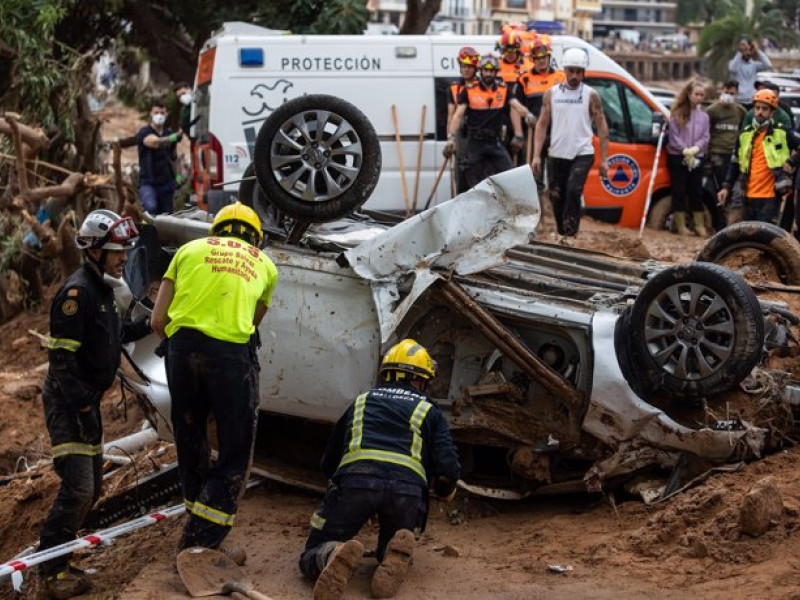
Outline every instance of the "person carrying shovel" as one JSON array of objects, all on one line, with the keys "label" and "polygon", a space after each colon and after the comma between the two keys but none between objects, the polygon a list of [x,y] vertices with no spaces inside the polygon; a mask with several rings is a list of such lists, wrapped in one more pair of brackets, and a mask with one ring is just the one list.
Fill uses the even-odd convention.
[{"label": "person carrying shovel", "polygon": [[335,600],[342,597],[349,579],[358,567],[364,554],[363,544],[353,538],[368,519],[377,514],[380,528],[376,555],[379,563],[372,577],[371,590],[374,598],[389,598],[395,595],[403,581],[412,557],[416,539],[425,528],[430,484],[437,496],[449,500],[453,498],[460,473],[458,454],[443,413],[424,393],[436,373],[436,365],[426,349],[413,340],[405,339],[390,349],[383,359],[379,372],[380,382],[378,386],[358,397],[336,424],[322,461],[323,470],[329,482],[325,500],[310,519],[311,530],[299,563],[302,574],[315,582],[314,600]]}]

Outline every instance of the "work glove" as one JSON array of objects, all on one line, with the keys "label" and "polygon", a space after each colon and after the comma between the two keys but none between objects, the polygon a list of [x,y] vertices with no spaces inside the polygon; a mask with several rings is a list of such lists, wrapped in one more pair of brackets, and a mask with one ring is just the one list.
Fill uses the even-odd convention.
[{"label": "work glove", "polygon": [[453,500],[455,496],[457,488],[455,483],[447,477],[439,476],[433,479],[432,485],[433,491],[436,496],[445,502],[449,502]]},{"label": "work glove", "polygon": [[698,165],[700,161],[696,158],[696,154],[700,151],[697,145],[689,148],[685,148],[682,153],[684,157],[683,162],[690,172],[695,169]]},{"label": "work glove", "polygon": [[511,141],[510,145],[512,149],[515,153],[520,151],[525,145],[525,139],[521,136],[514,136]]},{"label": "work glove", "polygon": [[168,136],[169,143],[170,142],[175,143],[179,142],[182,138],[182,134],[180,133],[173,133]]},{"label": "work glove", "polygon": [[185,177],[181,174],[176,174],[175,177],[175,182],[178,187],[179,187],[186,181]]},{"label": "work glove", "polygon": [[454,140],[448,140],[443,150],[443,156],[447,159],[451,158],[455,153],[456,148]]},{"label": "work glove", "polygon": [[529,112],[525,117],[525,122],[528,127],[531,128],[535,127],[535,126],[537,122],[537,118],[534,114]]}]

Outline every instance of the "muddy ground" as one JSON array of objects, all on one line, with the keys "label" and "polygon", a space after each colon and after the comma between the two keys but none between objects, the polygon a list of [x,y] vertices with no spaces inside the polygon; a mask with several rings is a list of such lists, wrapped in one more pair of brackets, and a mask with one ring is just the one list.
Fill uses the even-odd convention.
[{"label": "muddy ground", "polygon": [[[671,598],[677,596],[715,598],[800,598],[800,449],[791,448],[727,474],[718,474],[665,502],[649,506],[631,496],[578,495],[499,503],[461,494],[451,505],[433,501],[428,527],[416,552],[413,568],[398,598],[526,599],[533,598]],[[41,383],[47,357],[30,331],[47,332],[47,307],[35,307],[0,328],[0,563],[8,560],[34,542],[57,488],[57,479],[46,462],[49,446],[41,410]],[[311,588],[301,577],[295,563],[304,545],[309,517],[320,499],[318,495],[267,481],[246,493],[232,538],[249,552],[245,573],[256,588],[276,599],[311,598]],[[78,552],[77,563],[92,572],[94,590],[83,598],[176,599],[188,597],[174,568],[175,547],[183,516],[135,532],[105,547]],[[679,238],[668,233],[647,231],[642,242],[636,232],[586,220],[578,244],[617,255],[679,262],[692,259],[704,242],[697,237]],[[766,534],[756,539],[742,534],[737,520],[742,497],[754,483],[770,474],[776,480],[784,507],[782,516]],[[103,401],[107,441],[141,428],[143,416],[138,407],[124,403],[116,386]],[[139,478],[174,458],[171,450],[157,445],[136,456]],[[374,561],[367,558],[348,589],[347,598],[367,598]],[[107,486],[114,491],[133,479],[133,471],[127,467],[109,475]],[[376,528],[368,525],[360,536],[368,548],[375,546]],[[8,580],[0,583],[0,597],[15,597]],[[549,564],[569,568],[563,575],[548,571]],[[37,470],[27,470],[38,460],[45,460]],[[34,598],[32,591],[16,597]],[[546,239],[551,229],[547,224],[543,233]]]}]

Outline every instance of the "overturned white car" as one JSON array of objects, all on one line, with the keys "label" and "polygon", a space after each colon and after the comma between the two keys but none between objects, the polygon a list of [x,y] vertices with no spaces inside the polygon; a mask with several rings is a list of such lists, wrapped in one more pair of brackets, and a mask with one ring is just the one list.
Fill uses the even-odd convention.
[{"label": "overturned white car", "polygon": [[[262,189],[283,189],[278,214],[255,185],[243,185],[243,200],[255,204],[270,237],[263,247],[280,271],[280,281],[261,331],[260,419],[255,471],[286,481],[322,485],[317,466],[331,426],[358,394],[375,384],[381,352],[399,339],[411,336],[427,347],[440,367],[430,392],[448,417],[462,456],[464,487],[488,495],[511,498],[542,492],[593,489],[653,468],[672,479],[668,493],[708,466],[753,457],[781,443],[773,429],[792,422],[791,410],[800,393],[790,374],[766,369],[764,359],[797,351],[791,328],[799,322],[783,303],[761,301],[741,275],[709,261],[670,266],[611,257],[599,253],[527,241],[540,216],[535,183],[527,166],[492,177],[467,193],[391,227],[363,215],[312,226],[292,203],[334,203],[347,194],[342,213],[353,209],[353,195],[367,199],[381,166],[372,131],[352,106],[337,102],[338,115],[325,108],[324,97],[306,97],[286,104],[266,122],[258,143],[270,155],[256,171]],[[126,269],[127,284],[118,288],[119,303],[136,315],[152,306],[153,288],[178,244],[206,234],[211,222],[204,211],[158,217],[145,229]],[[739,249],[755,249],[771,260],[784,284],[797,284],[793,261],[800,247],[779,228],[745,223],[717,234],[706,247],[704,259],[722,259]],[[169,397],[162,359],[156,355],[157,339],[152,336],[126,349],[137,376],[119,374],[124,386],[136,394],[162,438],[170,438]],[[775,385],[739,387],[755,374]],[[312,143],[316,163],[310,167],[307,159]],[[315,215],[336,216],[330,206]]]}]

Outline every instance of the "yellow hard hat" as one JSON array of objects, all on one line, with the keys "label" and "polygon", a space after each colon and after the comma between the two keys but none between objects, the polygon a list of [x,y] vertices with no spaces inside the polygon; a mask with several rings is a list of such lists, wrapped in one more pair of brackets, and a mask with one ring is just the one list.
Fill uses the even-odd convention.
[{"label": "yellow hard hat", "polygon": [[427,380],[436,376],[436,363],[425,348],[413,339],[404,339],[389,350],[383,358],[380,369],[381,373],[388,371],[401,371]]},{"label": "yellow hard hat", "polygon": [[222,208],[216,215],[210,231],[210,235],[218,235],[221,233],[231,233],[236,234],[236,225],[238,224],[247,226],[252,229],[257,237],[257,243],[260,243],[263,237],[263,233],[259,217],[253,209],[237,201],[233,204],[228,205]]}]

